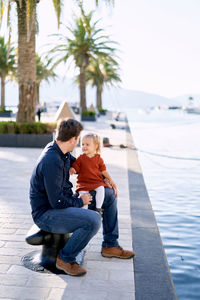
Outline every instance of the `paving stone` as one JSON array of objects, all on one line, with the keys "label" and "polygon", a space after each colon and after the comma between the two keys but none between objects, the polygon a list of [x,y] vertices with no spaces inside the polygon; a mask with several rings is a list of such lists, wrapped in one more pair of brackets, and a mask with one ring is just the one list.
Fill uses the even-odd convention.
[{"label": "paving stone", "polygon": [[[29,276],[28,282],[27,282],[26,286],[37,287],[35,288],[40,287],[57,288],[63,288],[63,289],[67,287],[68,283],[67,284],[67,279],[66,281],[61,278],[60,277],[55,275],[45,276],[47,274],[39,274],[35,275],[34,273],[34,276]],[[64,277],[68,277],[70,276],[66,276]]]},{"label": "paving stone", "polygon": [[27,282],[29,277],[24,275],[8,274],[0,274],[0,281],[1,285],[16,286],[20,286],[24,287],[25,286]]},{"label": "paving stone", "polygon": [[16,231],[16,235],[21,235],[25,236],[27,234],[27,230],[25,229],[17,229]]},{"label": "paving stone", "polygon": [[[91,269],[102,270],[106,270],[104,271],[111,270],[121,270],[132,271],[132,265],[133,261],[132,259],[128,260],[124,260],[115,258],[107,258],[107,261],[88,261],[87,263],[87,267]],[[106,259],[105,257],[104,259]]]},{"label": "paving stone", "polygon": [[[125,292],[121,293],[122,292],[115,292],[113,291],[107,294],[107,298],[105,299],[114,300],[134,300],[135,298],[135,293],[133,292],[129,293]],[[154,299],[148,299],[151,300],[156,300]]]},{"label": "paving stone", "polygon": [[97,245],[90,245],[89,250],[91,252],[99,252],[100,254],[101,250],[101,246]]},{"label": "paving stone", "polygon": [[6,242],[5,245],[6,249],[7,247],[10,248],[25,249],[25,248],[28,249],[32,249],[32,246],[26,243],[25,244],[24,235],[23,237],[23,241],[21,242]]},{"label": "paving stone", "polygon": [[0,263],[5,263],[5,262],[10,265],[13,264],[21,264],[21,258],[20,256],[10,255],[0,255]]},{"label": "paving stone", "polygon": [[18,236],[14,235],[0,234],[0,240],[3,241],[14,241],[12,240],[17,241],[23,241],[24,243],[24,237],[19,235]]},{"label": "paving stone", "polygon": [[12,219],[19,219],[20,221],[20,218],[22,222],[22,220],[25,221],[26,219],[30,219],[28,220],[32,219],[30,215],[31,214],[15,214],[13,215],[14,214],[11,215]]},{"label": "paving stone", "polygon": [[3,234],[12,234],[16,233],[16,229],[2,228],[0,228],[0,235]]},{"label": "paving stone", "polygon": [[120,241],[125,240],[129,241],[131,236],[130,232],[129,234],[120,234]]},{"label": "paving stone", "polygon": [[104,256],[103,258],[100,252],[92,252],[86,251],[85,257],[84,260],[87,261],[93,261],[91,260],[96,261],[105,261],[105,260]]},{"label": "paving stone", "polygon": [[123,229],[125,228],[121,228],[119,229],[120,235],[120,237],[125,234],[127,234],[130,238],[130,236],[132,232],[131,233],[131,228],[127,228]]},{"label": "paving stone", "polygon": [[[63,299],[64,300],[63,293],[64,293],[64,289],[54,288],[52,289],[51,289],[50,293],[47,299],[48,300],[59,300]],[[66,299],[68,300],[68,296]],[[72,299],[74,300],[77,298]]]},{"label": "paving stone", "polygon": [[4,246],[5,242],[0,241],[0,248]]},{"label": "paving stone", "polygon": [[27,253],[27,249],[23,249],[9,248],[2,247],[1,249],[0,247],[0,257],[3,256],[8,256],[6,255],[11,256],[15,255],[20,256],[25,255]]},{"label": "paving stone", "polygon": [[121,292],[134,292],[134,281],[132,280],[122,280],[124,279],[118,280],[108,280],[92,279],[88,280],[85,276],[84,280],[82,280],[82,284],[81,288],[89,289],[89,288],[95,292],[95,291],[98,292],[102,290],[105,291],[115,291],[117,290]]},{"label": "paving stone", "polygon": [[87,289],[83,288],[84,289],[74,291],[68,290],[66,289],[63,294],[63,298],[61,299],[74,300],[95,300],[108,300],[107,295],[107,294],[104,290],[102,291],[96,291],[91,289]]},{"label": "paving stone", "polygon": [[18,229],[20,227],[22,229],[26,229],[27,231],[29,230],[31,226],[29,224],[23,223],[18,224],[20,223],[5,223],[3,227],[4,228],[11,228]]},{"label": "paving stone", "polygon": [[10,267],[10,265],[9,264],[5,264],[1,263],[0,266],[0,273],[6,273]]},{"label": "paving stone", "polygon": [[21,265],[22,266],[16,265],[12,265],[9,269],[7,273],[9,274],[13,274],[26,275],[31,275],[35,276],[34,275],[33,271],[30,270]]},{"label": "paving stone", "polygon": [[[12,300],[9,298],[1,298],[0,296],[0,300]],[[18,300],[19,299],[13,298],[11,299],[13,300],[14,299]]]},{"label": "paving stone", "polygon": [[29,287],[23,287],[13,286],[9,288],[6,286],[1,286],[0,291],[0,297],[5,297],[9,299],[28,300],[44,300],[46,299],[50,291],[49,289],[45,288],[37,288],[37,289]]},{"label": "paving stone", "polygon": [[87,269],[87,274],[86,276],[88,280],[92,279],[96,278],[94,279],[108,280],[109,278],[109,271],[105,270],[99,270],[91,268],[92,269],[88,268]]},{"label": "paving stone", "polygon": [[126,268],[122,274],[122,270],[112,270],[108,271],[109,273],[109,280],[122,280],[120,279],[125,280],[134,280],[133,274],[133,270],[131,271],[127,271]]}]

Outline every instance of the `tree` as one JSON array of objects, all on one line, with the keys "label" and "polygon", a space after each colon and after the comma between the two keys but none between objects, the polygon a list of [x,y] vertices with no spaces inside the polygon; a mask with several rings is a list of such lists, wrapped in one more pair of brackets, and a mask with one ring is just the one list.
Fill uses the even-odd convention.
[{"label": "tree", "polygon": [[194,99],[192,96],[189,96],[188,98],[190,103],[192,103]]},{"label": "tree", "polygon": [[[13,2],[12,4],[16,4],[17,11],[18,27],[18,74],[19,96],[19,103],[18,108],[17,121],[22,122],[35,122],[35,110],[37,89],[36,76],[36,65],[35,44],[36,22],[36,7],[40,0],[0,0],[0,24],[2,20],[2,16],[6,10],[7,7],[8,17],[7,23],[10,28],[11,24],[10,13],[11,7],[11,2]],[[63,0],[52,0],[56,14],[59,27],[60,21],[61,8],[64,2]],[[74,1],[82,5],[83,0],[78,0]],[[99,0],[96,0],[96,4],[98,5]],[[107,2],[111,2],[113,1],[104,0]]]},{"label": "tree", "polygon": [[36,58],[36,75],[37,89],[37,93],[36,102],[39,103],[39,91],[40,85],[42,81],[47,81],[48,83],[50,78],[55,79],[57,76],[52,65],[51,64],[51,60],[47,60],[46,62],[42,61],[42,59],[37,53]]},{"label": "tree", "polygon": [[103,57],[105,56],[100,56],[95,59],[92,59],[86,71],[86,78],[87,82],[89,82],[94,86],[96,87],[96,106],[98,109],[102,109],[102,95],[103,89],[105,85],[113,84],[121,81],[120,77],[118,73],[119,67],[119,65],[116,60],[109,56]]},{"label": "tree", "polygon": [[6,44],[4,38],[5,37],[0,37],[0,68],[1,88],[1,109],[4,110],[5,108],[5,89],[6,79],[8,76],[11,80],[16,74],[16,67],[15,54],[15,50],[13,46],[10,46],[8,42]]},{"label": "tree", "polygon": [[[55,59],[56,57],[55,66],[62,62],[66,63],[69,58],[72,57],[75,64],[75,66],[79,68],[79,77],[80,99],[80,108],[83,110],[87,109],[86,102],[86,69],[89,64],[91,59],[101,55],[105,57],[115,50],[109,46],[110,42],[108,36],[102,35],[103,29],[97,27],[98,21],[94,22],[92,20],[93,15],[93,11],[86,15],[81,5],[80,9],[81,11],[81,16],[74,19],[74,26],[72,25],[69,27],[65,27],[71,34],[72,38],[69,38],[67,33],[66,35],[60,34],[56,34],[56,35],[62,43],[54,47],[51,51],[52,54],[56,54]],[[59,56],[59,59],[56,58]]]}]

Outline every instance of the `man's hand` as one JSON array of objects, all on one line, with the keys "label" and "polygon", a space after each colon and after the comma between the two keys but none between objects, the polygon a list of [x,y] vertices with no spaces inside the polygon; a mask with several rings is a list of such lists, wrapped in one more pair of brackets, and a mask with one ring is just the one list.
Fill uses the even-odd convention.
[{"label": "man's hand", "polygon": [[87,194],[83,194],[79,197],[82,198],[84,206],[85,205],[89,205],[90,204],[92,200],[92,196],[88,193]]},{"label": "man's hand", "polygon": [[71,175],[76,174],[76,171],[72,166],[69,170],[69,174]]}]

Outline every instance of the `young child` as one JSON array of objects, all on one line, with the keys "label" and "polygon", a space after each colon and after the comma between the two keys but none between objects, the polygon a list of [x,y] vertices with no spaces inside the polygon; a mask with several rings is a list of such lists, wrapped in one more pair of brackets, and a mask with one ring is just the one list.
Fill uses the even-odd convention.
[{"label": "young child", "polygon": [[[82,148],[83,154],[80,155],[72,165],[69,171],[70,175],[78,173],[77,179],[76,190],[79,194],[87,193],[92,190],[96,190],[96,210],[102,215],[102,206],[104,199],[104,187],[109,185],[113,188],[117,197],[117,191],[116,186],[114,182],[106,170],[106,167],[103,160],[100,155],[100,141],[99,137],[95,134],[90,133],[84,136],[82,140]],[[105,184],[103,176],[108,180],[108,184]],[[87,209],[87,206],[83,207]]]}]

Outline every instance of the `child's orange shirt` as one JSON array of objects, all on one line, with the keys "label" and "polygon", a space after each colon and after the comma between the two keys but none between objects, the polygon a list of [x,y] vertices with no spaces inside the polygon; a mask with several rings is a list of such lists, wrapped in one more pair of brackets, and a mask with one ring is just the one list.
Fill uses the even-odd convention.
[{"label": "child's orange shirt", "polygon": [[106,167],[103,160],[99,154],[94,154],[96,155],[90,158],[85,154],[81,154],[76,160],[72,165],[72,166],[76,171],[78,173],[76,187],[76,192],[83,191],[89,191],[95,189],[100,186],[103,185],[103,186],[107,186],[104,182],[101,172],[106,170]]}]

